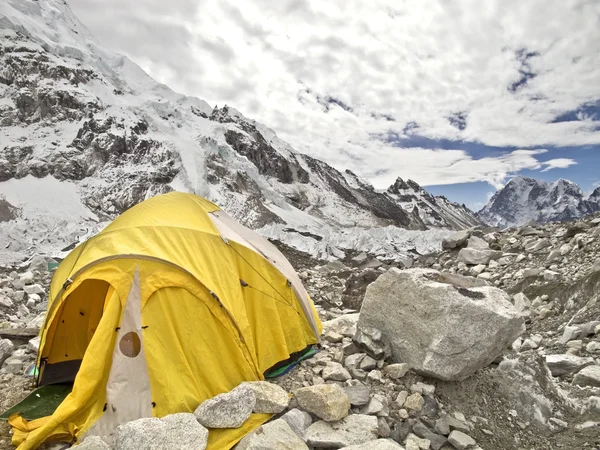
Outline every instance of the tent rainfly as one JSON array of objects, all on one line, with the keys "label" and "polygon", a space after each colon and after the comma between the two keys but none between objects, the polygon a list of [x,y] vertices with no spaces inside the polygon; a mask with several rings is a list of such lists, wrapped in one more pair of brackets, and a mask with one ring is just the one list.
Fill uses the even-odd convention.
[{"label": "tent rainfly", "polygon": [[[318,343],[322,327],[312,302],[291,264],[269,241],[239,223],[206,199],[188,193],[172,192],[146,200],[123,213],[102,231],[77,247],[63,260],[53,276],[45,321],[40,333],[40,346],[37,360],[38,386],[72,383],[72,389],[52,415],[29,421],[17,413],[8,419],[14,430],[13,443],[21,450],[36,449],[45,441],[57,440],[78,443],[88,435],[111,436],[119,424],[144,417],[159,417],[178,412],[193,412],[199,404],[246,381],[263,380],[267,371]],[[229,449],[243,436],[269,419],[264,415],[253,415],[240,429],[209,430],[209,449]]]}]

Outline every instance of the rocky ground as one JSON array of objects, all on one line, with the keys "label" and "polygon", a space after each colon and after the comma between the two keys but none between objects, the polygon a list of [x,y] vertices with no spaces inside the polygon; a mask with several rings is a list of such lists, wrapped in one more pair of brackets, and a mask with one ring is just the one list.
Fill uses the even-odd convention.
[{"label": "rocky ground", "polygon": [[[324,263],[282,246],[313,297],[325,325],[322,350],[291,373],[270,383],[251,383],[200,405],[193,416],[185,413],[164,419],[145,419],[127,424],[117,435],[113,448],[128,449],[157,432],[167,448],[173,436],[185,431],[197,449],[206,441],[206,427],[239,426],[252,411],[274,413],[275,419],[237,445],[239,449],[278,448],[294,449],[315,448],[438,450],[480,448],[485,450],[600,449],[600,215],[569,223],[534,225],[505,230],[476,228],[460,232],[445,241],[443,251],[391,263],[366,254],[351,255],[346,260]],[[47,259],[39,258],[20,267],[0,268],[0,329],[40,327],[50,278]],[[0,341],[0,408],[8,407],[28,393],[32,383],[22,373],[35,359],[35,342],[13,339]],[[11,448],[8,427],[0,422],[0,449]],[[88,448],[109,448],[91,440]]]}]

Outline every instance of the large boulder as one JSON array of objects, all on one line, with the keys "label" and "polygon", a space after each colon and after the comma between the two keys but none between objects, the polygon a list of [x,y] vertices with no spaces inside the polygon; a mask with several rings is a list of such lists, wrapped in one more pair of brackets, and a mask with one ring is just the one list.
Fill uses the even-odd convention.
[{"label": "large boulder", "polygon": [[500,289],[488,286],[478,286],[468,277],[448,276],[432,269],[412,269],[402,271],[393,268],[368,287],[360,314],[358,328],[373,327],[381,330],[384,340],[390,343],[393,361],[408,363],[416,372],[443,380],[462,380],[493,361],[523,332],[524,324],[522,317],[511,304],[509,295]]},{"label": "large boulder", "polygon": [[281,450],[307,450],[309,449],[305,442],[295,433],[286,421],[279,419],[261,426],[254,432],[245,436],[234,449],[239,450],[262,450],[266,449]]},{"label": "large boulder", "polygon": [[184,450],[202,450],[206,448],[208,440],[208,430],[198,423],[193,414],[187,413],[179,413],[166,416],[161,419],[157,418],[144,418],[123,424],[117,427],[114,450],[152,450],[159,449]]}]

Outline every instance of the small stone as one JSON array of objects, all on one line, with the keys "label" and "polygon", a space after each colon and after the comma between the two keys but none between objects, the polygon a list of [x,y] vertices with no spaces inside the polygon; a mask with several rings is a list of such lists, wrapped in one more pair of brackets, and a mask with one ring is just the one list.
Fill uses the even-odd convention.
[{"label": "small stone", "polygon": [[362,414],[371,415],[376,415],[382,411],[384,407],[383,403],[376,398],[372,397],[367,405],[360,409],[360,413]]},{"label": "small stone", "polygon": [[406,391],[400,391],[395,400],[396,403],[401,407],[403,406],[405,402],[408,397],[409,393]]},{"label": "small stone", "polygon": [[475,447],[477,445],[475,440],[468,435],[460,431],[456,430],[449,434],[448,441],[458,450],[463,450]]},{"label": "small stone", "polygon": [[277,414],[286,409],[289,403],[290,397],[286,391],[279,386],[265,381],[244,382],[240,386],[246,386],[253,390],[256,398],[256,402],[253,411],[254,413],[265,414]]},{"label": "small stone", "polygon": [[110,450],[109,445],[104,442],[100,437],[96,436],[87,436],[80,445],[77,446],[78,450]]},{"label": "small stone", "polygon": [[405,409],[403,408],[398,411],[398,415],[401,419],[405,420],[409,418],[410,417],[408,411]]},{"label": "small stone", "polygon": [[371,382],[372,383],[383,383],[383,379],[382,372],[378,370],[373,370],[367,374],[367,380]]},{"label": "small stone", "polygon": [[560,419],[553,417],[549,419],[548,422],[550,425],[560,429],[564,429],[568,428],[568,423]]},{"label": "small stone", "polygon": [[527,340],[526,338],[521,347],[521,350],[524,351],[535,349],[538,347],[538,343],[537,345],[533,340],[528,338]]},{"label": "small stone", "polygon": [[443,435],[437,434],[428,429],[421,421],[417,420],[417,423],[413,427],[413,433],[421,438],[426,439],[430,441],[430,445],[433,450],[440,450],[448,441]]},{"label": "small stone", "polygon": [[0,339],[0,368],[4,362],[5,361],[11,356],[14,350],[14,345],[11,340],[5,339]]},{"label": "small stone", "polygon": [[305,442],[295,433],[286,421],[280,419],[264,424],[255,431],[245,436],[236,446],[236,450],[254,450],[275,449],[298,450],[307,450],[309,449]]},{"label": "small stone", "polygon": [[566,354],[558,354],[554,355],[546,355],[546,364],[551,372],[552,376],[556,377],[568,374],[576,373],[587,366],[593,365],[595,360],[591,357],[582,357]]},{"label": "small stone", "polygon": [[409,433],[406,439],[405,450],[428,450],[431,444],[429,440],[420,438],[413,433]]},{"label": "small stone", "polygon": [[367,371],[369,371],[376,368],[377,366],[377,361],[369,356],[367,355],[366,355],[359,364],[359,369]]},{"label": "small stone", "polygon": [[586,346],[586,351],[589,353],[600,352],[600,342],[594,341],[590,341]]},{"label": "small stone", "polygon": [[414,393],[407,398],[403,405],[406,409],[418,412],[422,409],[424,404],[424,400],[421,394],[417,393]]},{"label": "small stone", "polygon": [[24,292],[29,295],[35,294],[38,295],[44,295],[45,293],[44,289],[39,285],[37,284],[33,284],[24,287]]},{"label": "small stone", "polygon": [[34,276],[33,272],[29,271],[25,272],[20,275],[20,280],[24,282],[26,286],[34,283]]},{"label": "small stone", "polygon": [[323,369],[321,374],[322,378],[326,381],[345,381],[352,378],[350,374],[341,364],[333,362],[329,362]]},{"label": "small stone", "polygon": [[348,415],[348,411],[350,408],[350,400],[342,388],[335,384],[322,384],[298,389],[293,392],[294,396],[297,401],[300,408],[326,421],[331,422],[339,421]]},{"label": "small stone", "polygon": [[583,386],[600,387],[600,365],[591,365],[584,368],[577,373],[573,379],[573,384]]},{"label": "small stone", "polygon": [[343,388],[345,392],[349,399],[351,406],[363,406],[367,404],[371,398],[371,393],[369,388],[364,385],[360,384],[358,385],[345,387]]},{"label": "small stone", "polygon": [[23,372],[24,366],[24,362],[20,359],[15,357],[11,357],[7,359],[6,359],[4,363],[4,368],[8,374],[19,374]]},{"label": "small stone", "polygon": [[389,425],[387,421],[384,417],[378,417],[378,434],[380,438],[389,438],[391,434],[391,431]]},{"label": "small stone", "polygon": [[324,340],[325,340],[332,343],[338,343],[342,341],[344,336],[340,334],[335,331],[331,330],[330,330],[323,335]]},{"label": "small stone", "polygon": [[398,363],[394,364],[391,364],[385,367],[384,367],[383,371],[384,375],[385,375],[391,379],[396,380],[404,377],[410,368],[407,363]]},{"label": "small stone", "polygon": [[344,363],[346,367],[351,368],[358,368],[359,365],[366,355],[365,353],[356,353],[350,355],[346,357]]},{"label": "small stone", "polygon": [[239,428],[251,415],[256,403],[256,397],[254,391],[247,386],[240,385],[228,393],[223,393],[205,401],[197,407],[194,413],[199,423],[208,428]]},{"label": "small stone", "polygon": [[426,384],[421,382],[417,382],[411,386],[411,391],[426,395],[433,395],[435,391],[435,387],[434,385]]},{"label": "small stone", "polygon": [[312,421],[310,414],[296,408],[289,411],[281,417],[300,438],[304,441],[306,440],[306,432],[307,428],[311,425]]},{"label": "small stone", "polygon": [[315,422],[306,430],[307,442],[309,446],[328,448],[342,448],[346,446],[361,444],[377,439],[378,427],[378,419],[374,416],[357,414],[353,414],[333,423],[322,421]]}]

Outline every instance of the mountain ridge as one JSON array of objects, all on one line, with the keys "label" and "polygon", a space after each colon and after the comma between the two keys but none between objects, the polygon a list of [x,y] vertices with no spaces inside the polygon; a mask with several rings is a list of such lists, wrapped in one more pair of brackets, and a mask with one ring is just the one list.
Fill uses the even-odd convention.
[{"label": "mountain ridge", "polygon": [[[56,202],[57,214],[44,210],[44,226],[32,207],[22,208],[24,224],[11,224],[13,236],[20,229],[31,229],[33,221],[42,228],[71,230],[64,240],[78,240],[95,231],[105,221],[146,198],[172,190],[192,192],[212,200],[244,224],[261,231],[268,237],[291,242],[302,250],[321,255],[338,255],[348,249],[365,249],[390,255],[414,247],[415,239],[425,244],[428,240],[410,232],[433,228],[431,245],[438,245],[439,236],[446,234],[436,228],[462,228],[462,222],[478,224],[473,213],[456,204],[435,199],[415,184],[402,203],[387,191],[381,192],[349,171],[342,172],[313,157],[299,153],[267,127],[249,118],[230,106],[212,107],[204,100],[179,94],[154,80],[125,56],[115,55],[103,49],[62,0],[25,0],[0,4],[0,135],[1,143],[0,197],[17,209],[24,204],[24,193],[33,178],[43,180],[42,189],[70,197],[80,195],[78,210],[79,224],[72,214],[67,222],[59,199],[48,198],[46,203]],[[322,236],[322,242],[312,242],[310,234]],[[22,251],[33,243],[29,241],[20,246]],[[379,242],[383,234],[388,242]]]},{"label": "mountain ridge", "polygon": [[519,175],[510,180],[503,188],[498,190],[490,199],[484,208],[476,213],[481,220],[493,226],[506,227],[523,225],[531,221],[540,222],[564,221],[578,218],[600,210],[600,187],[586,197],[581,189],[577,184],[565,179],[561,178],[553,182],[549,182]]}]

